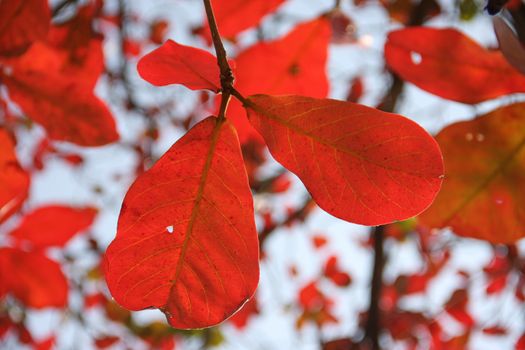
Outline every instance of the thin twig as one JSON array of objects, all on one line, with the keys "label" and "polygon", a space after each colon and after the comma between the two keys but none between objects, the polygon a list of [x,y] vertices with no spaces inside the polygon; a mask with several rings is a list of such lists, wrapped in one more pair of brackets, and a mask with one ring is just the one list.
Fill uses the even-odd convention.
[{"label": "thin twig", "polygon": [[231,90],[233,86],[234,77],[230,66],[229,65],[226,52],[220,36],[213,10],[210,0],[203,0],[211,33],[212,39],[217,57],[217,61],[220,71],[220,75],[222,95],[221,105],[218,117],[220,119],[224,119],[229,100],[231,96]]}]

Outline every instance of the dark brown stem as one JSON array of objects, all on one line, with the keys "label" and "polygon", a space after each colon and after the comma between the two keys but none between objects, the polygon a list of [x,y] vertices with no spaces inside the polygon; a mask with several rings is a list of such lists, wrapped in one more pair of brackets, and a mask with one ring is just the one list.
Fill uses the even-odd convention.
[{"label": "dark brown stem", "polygon": [[[233,86],[234,78],[227,59],[227,55],[222,42],[215,18],[210,0],[203,0],[206,12],[211,34],[217,57],[217,62],[220,69],[221,86],[223,93],[224,109],[223,114],[230,98],[230,90]],[[219,117],[224,117],[224,115],[219,115]]]},{"label": "dark brown stem", "polygon": [[380,350],[379,338],[381,329],[381,318],[380,303],[382,284],[383,269],[385,260],[383,245],[384,241],[384,226],[378,226],[371,229],[371,235],[373,236],[374,244],[374,261],[371,285],[370,299],[367,323],[365,330],[365,337],[369,342],[372,350]]}]

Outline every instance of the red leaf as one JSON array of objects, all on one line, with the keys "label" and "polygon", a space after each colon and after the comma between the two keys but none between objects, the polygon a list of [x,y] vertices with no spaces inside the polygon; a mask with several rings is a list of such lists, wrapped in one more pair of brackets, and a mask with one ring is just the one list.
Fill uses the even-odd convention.
[{"label": "red leaf", "polygon": [[11,215],[19,209],[28,194],[30,180],[29,176],[21,167],[17,160],[13,140],[9,134],[4,129],[0,128],[0,184],[2,184],[0,187],[0,223],[7,219]]},{"label": "red leaf", "polygon": [[493,327],[484,328],[482,331],[484,334],[491,335],[499,336],[508,334],[507,333],[507,329],[502,327],[503,326],[491,326]]},{"label": "red leaf", "polygon": [[200,328],[219,324],[243,305],[253,294],[258,282],[258,242],[255,227],[252,199],[237,137],[233,126],[228,122],[211,117],[196,125],[182,138],[149,170],[140,176],[131,187],[125,198],[119,220],[117,236],[107,251],[105,265],[107,283],[114,298],[123,306],[131,310],[138,310],[150,307],[157,307],[165,313],[171,325],[176,328]]},{"label": "red leaf", "polygon": [[[263,17],[276,10],[285,0],[252,0],[248,1],[244,0],[214,0],[212,4],[217,24],[220,29],[221,36],[232,39],[240,32],[258,24]],[[206,39],[210,42],[211,38],[208,25],[203,32]]]},{"label": "red leaf", "polygon": [[229,320],[237,329],[241,329],[245,328],[250,318],[255,315],[259,314],[259,310],[256,297],[254,296],[247,302],[243,306],[239,311],[232,316]]},{"label": "red leaf", "polygon": [[[96,10],[96,4],[89,4],[80,8],[75,17],[58,25],[51,27],[47,37],[46,43],[49,47],[54,49],[55,56],[61,55],[60,59],[55,58],[55,60],[63,61],[61,70],[64,75],[74,74],[80,80],[93,88],[104,69],[104,59],[102,45],[103,38],[93,30],[94,13]],[[30,59],[40,58],[43,54],[39,52]]]},{"label": "red leaf", "polygon": [[[322,98],[328,95],[328,83],[326,72],[327,51],[330,40],[330,24],[326,19],[321,18],[298,25],[293,31],[284,37],[271,42],[263,42],[255,45],[240,54],[236,60],[236,89],[246,95],[261,93],[277,95],[286,94],[296,94]],[[230,103],[228,110],[228,115],[235,125],[239,133],[240,140],[243,144],[251,138],[260,140],[260,136],[247,121],[241,103],[234,98]]]},{"label": "red leaf", "polygon": [[18,226],[9,234],[14,238],[20,241],[28,241],[33,247],[42,248],[53,246],[64,246],[75,234],[88,228],[92,223],[96,215],[97,210],[93,208],[75,208],[63,206],[46,206],[38,209],[26,215]]},{"label": "red leaf", "polygon": [[444,155],[446,174],[446,178],[441,191],[434,203],[420,218],[422,224],[433,228],[451,227],[456,234],[464,236],[487,240],[494,243],[511,243],[525,236],[525,217],[522,212],[524,203],[522,194],[525,190],[525,164],[523,160],[525,155],[525,102],[500,108],[470,121],[459,122],[448,126],[436,136]]},{"label": "red leaf", "polygon": [[522,334],[518,339],[515,345],[515,350],[525,350],[525,334]]},{"label": "red leaf", "polygon": [[299,292],[299,302],[302,307],[306,310],[310,310],[322,308],[325,302],[325,298],[323,294],[318,290],[315,280],[302,288]]},{"label": "red leaf", "polygon": [[106,336],[99,338],[95,339],[95,344],[98,349],[105,349],[110,347],[114,345],[120,341],[120,338],[116,336]]},{"label": "red leaf", "polygon": [[0,4],[0,55],[18,55],[24,52],[30,45],[33,41],[45,38],[50,24],[51,17],[47,0],[2,0]]},{"label": "red leaf", "polygon": [[162,44],[165,40],[166,34],[168,33],[169,27],[169,22],[165,20],[156,20],[150,24],[150,33],[149,40],[155,44],[159,44],[158,45]]},{"label": "red leaf", "polygon": [[404,79],[429,92],[444,98],[465,103],[477,103],[511,93],[525,92],[525,77],[510,66],[500,52],[487,50],[463,34],[453,29],[439,29],[423,27],[414,27],[394,31],[389,34],[385,47],[385,58],[390,68]]},{"label": "red leaf", "polygon": [[327,261],[324,268],[324,275],[328,278],[334,283],[339,286],[344,287],[348,286],[352,282],[350,275],[340,270],[338,265],[337,256],[331,256]]},{"label": "red leaf", "polygon": [[156,86],[163,86],[173,84],[181,84],[193,90],[208,89],[217,92],[220,90],[220,74],[216,59],[212,54],[204,50],[179,44],[169,39],[161,46],[143,57],[138,63],[137,68],[140,75],[143,79]]},{"label": "red leaf", "polygon": [[319,206],[334,216],[351,222],[368,225],[377,225],[405,219],[418,214],[430,205],[440,188],[443,166],[440,152],[437,144],[428,133],[415,123],[401,116],[387,113],[352,103],[326,99],[316,99],[298,96],[280,96],[255,95],[248,98],[245,102],[250,122],[263,136],[273,157],[300,178]]},{"label": "red leaf", "polygon": [[62,272],[58,263],[48,258],[43,254],[34,252],[29,253],[13,248],[4,247],[0,249],[0,271],[8,271],[8,274],[2,276],[2,282],[6,284],[7,290],[28,307],[38,308],[51,307],[63,307],[67,304],[68,287],[66,278]]},{"label": "red leaf", "polygon": [[327,244],[328,240],[327,239],[324,235],[320,234],[317,234],[312,237],[312,242],[315,248],[318,249],[322,247]]},{"label": "red leaf", "polygon": [[51,138],[62,141],[68,141],[84,146],[100,146],[116,141],[118,137],[115,124],[110,112],[104,103],[93,94],[92,89],[88,82],[79,81],[76,76],[66,75],[60,71],[63,67],[44,66],[35,52],[31,49],[27,55],[35,55],[34,61],[25,55],[21,61],[0,72],[0,77],[7,87],[10,98],[19,105],[26,114],[45,128]]},{"label": "red leaf", "polygon": [[504,274],[506,275],[495,276],[497,277],[492,278],[486,287],[486,292],[488,295],[497,294],[501,293],[506,286],[507,285],[507,281],[508,275]]}]

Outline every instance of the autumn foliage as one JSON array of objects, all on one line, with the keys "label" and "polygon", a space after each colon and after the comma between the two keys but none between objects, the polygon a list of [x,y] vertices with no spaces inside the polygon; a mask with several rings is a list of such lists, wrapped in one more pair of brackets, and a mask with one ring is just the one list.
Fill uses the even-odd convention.
[{"label": "autumn foliage", "polygon": [[[500,49],[484,46],[458,28],[439,28],[426,21],[447,11],[435,0],[381,2],[353,1],[354,10],[375,6],[398,26],[384,28],[384,48],[379,55],[382,91],[361,71],[347,79],[347,91],[337,96],[333,74],[327,74],[335,48],[370,49],[369,36],[358,36],[349,1],[336,1],[266,38],[265,29],[286,23],[291,0],[201,1],[202,23],[183,29],[193,41],[174,39],[170,17],[150,19],[125,1],[63,2],[0,0],[0,342],[38,349],[62,348],[68,341],[59,328],[40,338],[27,320],[41,310],[54,309],[89,329],[96,316],[111,327],[95,326],[87,338],[85,348],[192,348],[191,337],[205,349],[228,341],[227,332],[245,332],[255,320],[268,316],[268,266],[275,260],[286,261],[286,281],[292,284],[293,296],[276,307],[291,320],[296,333],[311,332],[322,349],[426,348],[435,350],[471,348],[478,337],[503,338],[516,349],[525,349],[525,329],[496,319],[483,322],[472,298],[475,276],[482,276],[481,292],[487,299],[511,295],[513,304],[525,304],[525,259],[518,241],[525,236],[525,212],[522,199],[525,188],[525,107],[522,102],[525,87],[523,39],[525,23],[518,20],[524,4],[490,5],[514,18],[512,23],[499,18],[493,22]],[[476,106],[476,115],[446,124],[434,137],[414,120],[430,125],[422,116],[405,117],[404,100],[415,94],[424,100]],[[341,312],[341,296],[363,287],[355,269],[363,253],[373,252],[366,283],[367,305]],[[293,246],[276,255],[269,238],[287,236],[285,231],[298,231],[308,244]],[[478,271],[461,267],[462,247],[470,244],[484,250],[473,257],[486,257]],[[467,0],[458,3],[461,19],[488,18],[480,9],[470,13]],[[134,311],[154,308],[163,312],[166,319],[140,320]],[[395,266],[410,258],[394,255],[411,245],[411,270]],[[349,235],[355,257],[334,242]],[[332,236],[325,221],[346,227]],[[371,226],[368,238],[348,231],[364,230],[358,225]],[[434,305],[409,304],[418,297],[427,297]],[[92,182],[82,169],[102,178],[107,184]],[[344,332],[324,333],[328,328],[345,325]],[[78,187],[67,186],[67,176],[78,182]]]}]

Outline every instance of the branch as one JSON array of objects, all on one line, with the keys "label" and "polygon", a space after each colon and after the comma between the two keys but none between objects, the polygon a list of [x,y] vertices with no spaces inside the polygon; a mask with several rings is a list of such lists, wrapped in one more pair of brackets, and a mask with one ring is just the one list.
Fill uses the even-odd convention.
[{"label": "branch", "polygon": [[231,90],[233,87],[233,83],[234,79],[231,68],[229,65],[226,52],[223,45],[217,25],[210,0],[203,0],[209,25],[214,47],[216,52],[217,61],[220,71],[221,89],[223,93],[218,118],[223,119],[224,118],[228,103],[231,96]]},{"label": "branch", "polygon": [[[374,262],[370,293],[370,303],[368,317],[365,328],[365,341],[368,341],[372,350],[381,350],[379,339],[382,327],[381,324],[381,315],[380,304],[382,284],[383,267],[385,262],[384,249],[383,245],[384,241],[384,226],[379,226],[371,229],[371,234],[374,240]],[[391,80],[391,85],[378,107],[378,109],[387,112],[394,112],[404,89],[404,82],[396,73],[390,72]],[[421,0],[411,11],[407,26],[417,26],[423,24],[428,14],[433,8],[432,0]]]},{"label": "branch", "polygon": [[385,261],[383,245],[384,241],[384,226],[379,226],[372,228],[371,235],[373,235],[374,245],[374,261],[371,285],[370,301],[367,321],[365,331],[365,337],[370,343],[372,350],[380,350],[379,337],[381,329],[381,318],[379,302],[381,297],[382,281],[383,269]]}]

